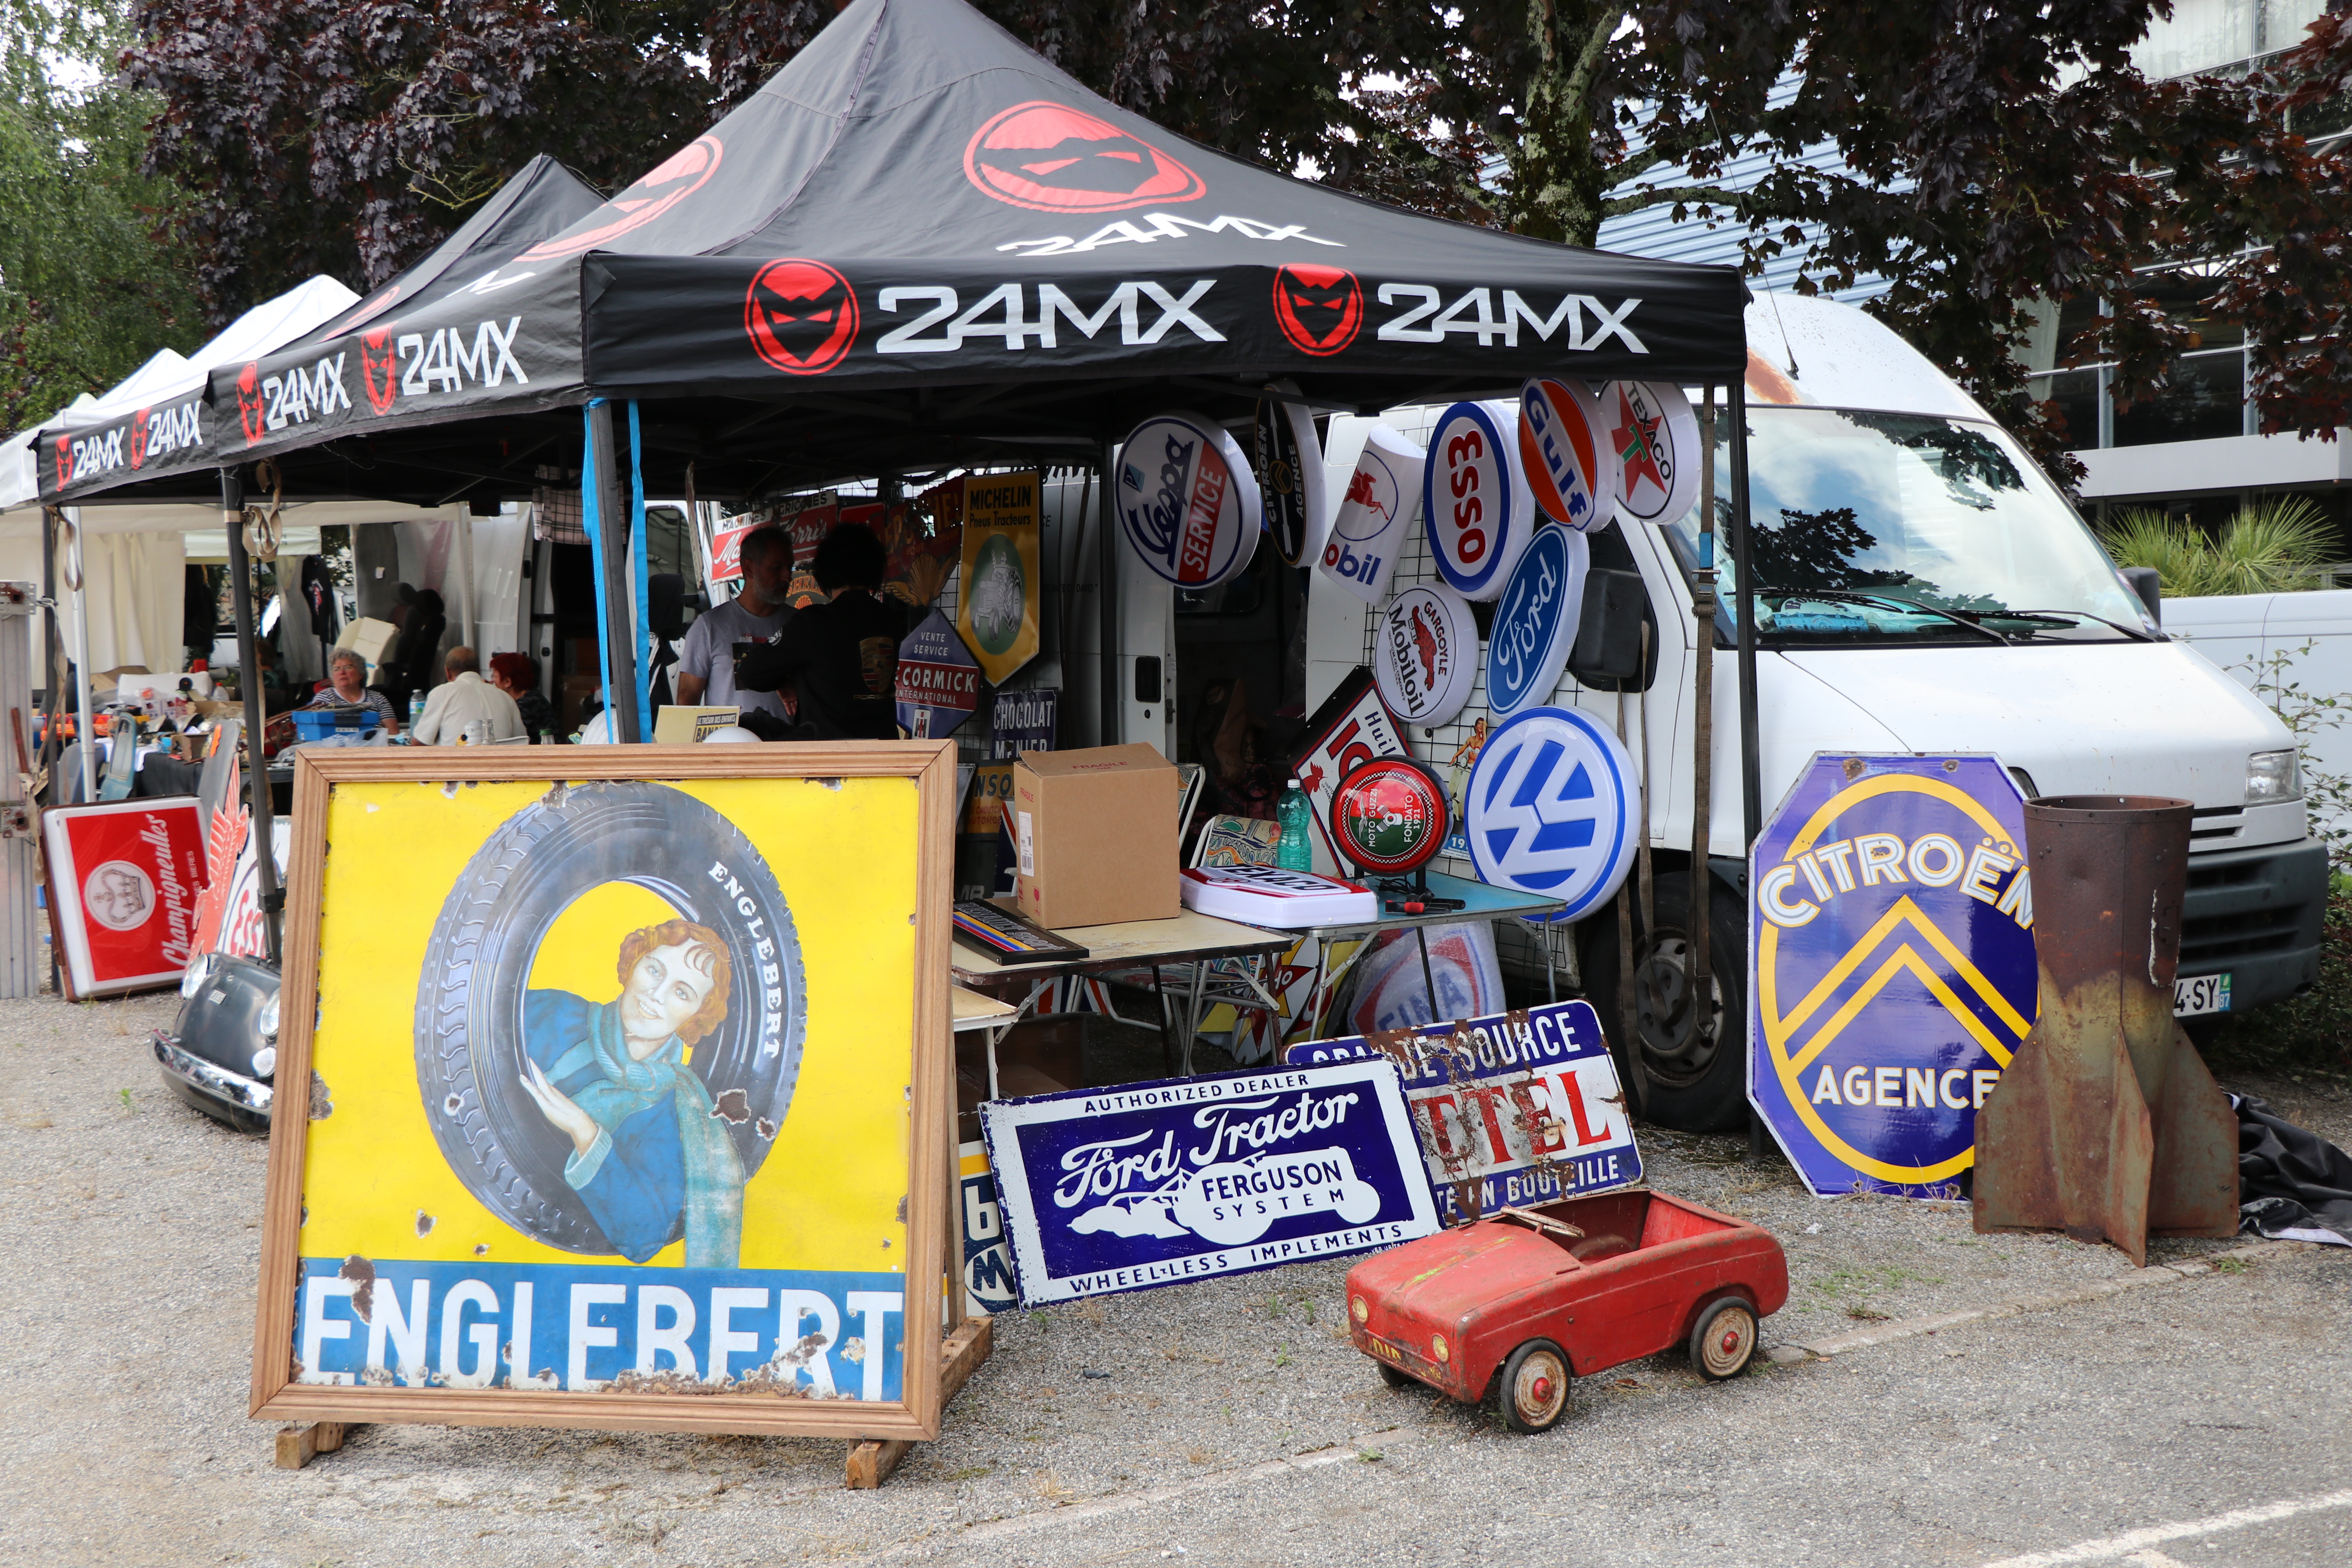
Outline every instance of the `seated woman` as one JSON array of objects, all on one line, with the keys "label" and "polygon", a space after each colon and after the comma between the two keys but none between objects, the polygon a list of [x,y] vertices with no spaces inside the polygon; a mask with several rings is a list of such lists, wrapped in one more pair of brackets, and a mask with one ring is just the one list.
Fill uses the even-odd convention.
[{"label": "seated woman", "polygon": [[328,689],[318,693],[306,706],[308,710],[338,710],[366,709],[375,713],[380,723],[391,733],[398,733],[399,722],[392,703],[383,693],[367,689],[365,660],[353,649],[338,648],[331,656],[329,673],[331,683]]},{"label": "seated woman", "polygon": [[622,994],[603,1005],[562,990],[531,990],[524,995],[522,1085],[553,1130],[570,1141],[562,1173],[618,1253],[635,1264],[651,1259],[683,1225],[686,1268],[738,1268],[744,1176],[740,1158],[706,1085],[688,1065],[688,1049],[725,1020],[732,968],[723,940],[709,928],[680,919],[634,931],[621,942],[617,969]]},{"label": "seated woman", "polygon": [[556,726],[552,704],[538,689],[538,677],[535,663],[527,654],[509,652],[494,655],[489,661],[492,684],[514,700],[530,744],[541,744],[542,735],[551,736]]}]

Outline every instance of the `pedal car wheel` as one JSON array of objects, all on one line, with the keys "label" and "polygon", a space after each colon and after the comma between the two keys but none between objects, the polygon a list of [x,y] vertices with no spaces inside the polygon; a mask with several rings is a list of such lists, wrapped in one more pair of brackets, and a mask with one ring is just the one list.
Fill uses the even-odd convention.
[{"label": "pedal car wheel", "polygon": [[1508,1428],[1522,1433],[1538,1433],[1548,1430],[1560,1419],[1568,1408],[1570,1374],[1568,1358],[1559,1346],[1547,1339],[1536,1339],[1517,1347],[1507,1360],[1500,1376],[1497,1401],[1498,1413]]},{"label": "pedal car wheel", "polygon": [[1753,1311],[1744,1300],[1727,1297],[1701,1310],[1689,1347],[1691,1362],[1706,1378],[1722,1381],[1738,1375],[1748,1367],[1756,1348],[1758,1323]]},{"label": "pedal car wheel", "polygon": [[1386,1363],[1375,1363],[1383,1382],[1389,1388],[1402,1390],[1423,1386],[1418,1380],[1407,1373]]}]

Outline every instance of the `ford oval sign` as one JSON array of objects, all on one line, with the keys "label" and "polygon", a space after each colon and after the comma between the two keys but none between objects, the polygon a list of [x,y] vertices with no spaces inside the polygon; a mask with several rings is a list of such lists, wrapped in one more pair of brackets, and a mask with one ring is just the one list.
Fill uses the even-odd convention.
[{"label": "ford oval sign", "polygon": [[1548,525],[1538,530],[1509,576],[1491,625],[1486,655],[1486,691],[1490,711],[1497,721],[1549,699],[1559,679],[1578,630],[1591,548],[1583,533]]},{"label": "ford oval sign", "polygon": [[1566,900],[1564,909],[1543,919],[1572,921],[1608,900],[1622,882],[1637,848],[1634,813],[1638,791],[1629,756],[1613,733],[1581,711],[1540,706],[1521,711],[1490,733],[1470,773],[1465,805],[1468,842],[1478,876],[1488,883]]},{"label": "ford oval sign", "polygon": [[1392,713],[1404,723],[1431,727],[1450,722],[1465,707],[1475,683],[1479,638],[1469,603],[1442,584],[1423,584],[1401,591],[1382,613],[1375,635],[1373,670],[1381,698]]},{"label": "ford oval sign", "polygon": [[1195,414],[1173,412],[1145,420],[1129,434],[1119,454],[1115,502],[1129,545],[1154,573],[1180,587],[1198,590],[1235,577],[1249,566],[1261,528],[1260,493],[1239,443],[1217,424]]},{"label": "ford oval sign", "polygon": [[1580,385],[1542,378],[1528,380],[1522,390],[1517,437],[1522,468],[1528,478],[1537,510],[1556,521],[1580,531],[1607,527],[1616,512],[1615,468],[1599,435],[1599,403]]},{"label": "ford oval sign", "polygon": [[1517,433],[1517,411],[1512,405],[1464,402],[1448,406],[1433,429],[1423,481],[1423,523],[1433,560],[1444,582],[1472,601],[1497,598],[1518,554],[1526,548],[1534,519],[1533,498],[1518,461]]}]

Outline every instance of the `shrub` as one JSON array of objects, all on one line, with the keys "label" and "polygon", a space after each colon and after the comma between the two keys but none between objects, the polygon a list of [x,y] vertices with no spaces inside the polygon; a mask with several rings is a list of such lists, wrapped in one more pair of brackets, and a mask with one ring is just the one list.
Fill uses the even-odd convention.
[{"label": "shrub", "polygon": [[2305,496],[2282,494],[2249,503],[2214,536],[2147,508],[2123,509],[2103,534],[2103,542],[2119,566],[2156,568],[2166,598],[2309,590],[2334,586],[2336,534],[2325,513]]}]

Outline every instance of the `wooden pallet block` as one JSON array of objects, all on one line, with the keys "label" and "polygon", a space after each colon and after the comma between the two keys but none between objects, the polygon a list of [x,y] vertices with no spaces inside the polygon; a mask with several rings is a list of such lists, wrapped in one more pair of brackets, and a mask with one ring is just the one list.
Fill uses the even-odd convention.
[{"label": "wooden pallet block", "polygon": [[318,1454],[336,1452],[341,1448],[352,1426],[346,1423],[321,1421],[280,1428],[276,1434],[275,1464],[278,1468],[292,1470],[305,1468]]},{"label": "wooden pallet block", "polygon": [[[992,1319],[983,1317],[967,1319],[941,1342],[941,1406],[943,1410],[981,1363],[987,1360],[992,1347]],[[893,1472],[913,1445],[908,1440],[866,1439],[852,1446],[847,1458],[845,1484],[848,1489],[872,1489],[879,1487]]]}]

